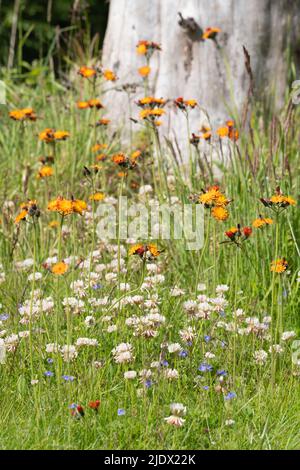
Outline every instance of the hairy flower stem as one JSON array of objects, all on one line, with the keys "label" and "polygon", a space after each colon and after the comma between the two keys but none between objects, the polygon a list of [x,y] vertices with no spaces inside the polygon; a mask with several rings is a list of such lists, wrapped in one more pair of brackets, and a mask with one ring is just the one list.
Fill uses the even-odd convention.
[{"label": "hairy flower stem", "polygon": [[[272,274],[272,284],[271,282],[272,290],[271,316],[272,317],[271,338],[271,346],[276,342],[277,332],[276,306],[278,303],[278,298],[276,286],[276,275],[278,275],[274,270]],[[279,217],[276,213],[275,238],[275,255],[274,260],[277,260],[278,256],[280,233]],[[273,388],[275,384],[276,366],[276,354],[272,346],[271,359],[271,374],[272,378],[271,382]]]}]

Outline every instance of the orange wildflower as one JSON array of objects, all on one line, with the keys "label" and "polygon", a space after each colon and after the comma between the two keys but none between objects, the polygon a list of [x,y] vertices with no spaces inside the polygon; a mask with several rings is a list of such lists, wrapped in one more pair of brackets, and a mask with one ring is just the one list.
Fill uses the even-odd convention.
[{"label": "orange wildflower", "polygon": [[30,200],[26,202],[21,204],[21,210],[20,212],[15,219],[15,224],[19,224],[20,221],[25,220],[28,215],[32,217],[37,217],[37,219],[40,215],[40,211],[37,206],[37,201],[35,200]]},{"label": "orange wildflower", "polygon": [[105,118],[101,118],[103,119],[98,120],[96,124],[98,126],[107,126],[111,121],[112,120]]},{"label": "orange wildflower", "polygon": [[52,176],[54,172],[52,167],[48,166],[43,166],[39,171],[37,175],[37,178],[40,179],[46,178]]},{"label": "orange wildflower", "polygon": [[219,221],[224,221],[228,219],[229,215],[229,214],[228,210],[221,206],[215,206],[217,207],[213,207],[211,214],[212,214],[213,218]]},{"label": "orange wildflower", "polygon": [[105,199],[105,194],[100,192],[97,192],[89,196],[89,199],[95,201],[101,201]]},{"label": "orange wildflower", "polygon": [[78,73],[79,73],[82,77],[87,78],[95,77],[97,73],[95,69],[91,67],[83,66],[79,69]]},{"label": "orange wildflower", "polygon": [[217,27],[207,27],[203,33],[202,38],[203,40],[208,39],[215,39],[217,35],[217,34],[221,32],[221,29]]},{"label": "orange wildflower", "polygon": [[148,66],[147,65],[140,67],[138,70],[139,74],[144,78],[148,76],[150,74],[151,68]]},{"label": "orange wildflower", "polygon": [[279,259],[272,261],[271,266],[271,271],[280,274],[287,270],[288,264],[285,258],[281,258],[283,259]]},{"label": "orange wildflower", "polygon": [[56,275],[62,275],[66,273],[66,272],[69,268],[67,264],[64,262],[62,261],[55,264],[51,267],[51,272]]},{"label": "orange wildflower", "polygon": [[281,191],[280,187],[276,187],[276,194],[274,195],[269,199],[261,198],[260,200],[264,205],[265,206],[270,208],[274,210],[284,209],[292,205],[292,206],[296,205],[296,202],[292,197],[288,196],[284,196]]},{"label": "orange wildflower", "polygon": [[58,197],[58,198],[49,202],[48,206],[48,210],[53,212],[57,212],[64,216],[66,216],[73,213],[78,213],[81,215],[87,208],[87,206],[85,202],[81,200],[73,199],[70,200],[62,198],[63,197]]},{"label": "orange wildflower", "polygon": [[188,111],[188,107],[189,108],[193,109],[194,108],[198,105],[197,101],[194,99],[184,100],[183,97],[178,97],[174,102],[177,107],[183,111]]},{"label": "orange wildflower", "polygon": [[39,136],[39,140],[43,141],[47,143],[51,143],[57,140],[65,140],[70,136],[69,132],[65,131],[59,131],[61,130],[56,131],[55,129],[47,128],[40,132]]},{"label": "orange wildflower", "polygon": [[161,49],[160,45],[154,42],[145,40],[140,40],[142,41],[139,41],[137,47],[136,45],[136,50],[139,55],[146,55],[149,57],[152,55],[155,50],[156,50],[160,51]]},{"label": "orange wildflower", "polygon": [[91,152],[96,152],[100,150],[105,149],[108,147],[108,144],[100,144],[98,143],[94,145],[91,150],[93,151]]},{"label": "orange wildflower", "polygon": [[10,112],[9,113],[9,117],[14,120],[18,121],[29,120],[35,121],[36,119],[36,115],[33,109],[31,108],[24,108],[22,109],[17,109]]},{"label": "orange wildflower", "polygon": [[80,109],[85,109],[89,108],[89,103],[86,101],[81,101],[77,102],[77,108]]},{"label": "orange wildflower", "polygon": [[116,75],[112,70],[106,69],[103,72],[103,77],[108,81],[115,81],[117,80],[117,76]]},{"label": "orange wildflower", "polygon": [[154,258],[159,256],[162,251],[159,250],[155,244],[147,244],[137,243],[139,244],[134,244],[129,250],[129,255],[137,255],[144,259],[149,259]]},{"label": "orange wildflower", "polygon": [[270,218],[263,218],[260,214],[259,218],[255,219],[252,224],[253,227],[256,228],[260,228],[266,225],[271,225],[273,224],[273,220]]},{"label": "orange wildflower", "polygon": [[91,108],[96,107],[98,109],[104,108],[103,107],[103,106],[101,102],[99,101],[101,100],[95,99],[90,99],[88,102],[89,107]]}]

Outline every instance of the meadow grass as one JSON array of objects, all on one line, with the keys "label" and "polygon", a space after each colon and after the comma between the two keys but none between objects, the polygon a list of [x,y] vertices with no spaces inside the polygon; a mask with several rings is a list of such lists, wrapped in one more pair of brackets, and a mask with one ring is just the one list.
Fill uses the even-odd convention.
[{"label": "meadow grass", "polygon": [[[283,194],[299,199],[299,111],[289,103],[275,116],[266,115],[257,107],[253,107],[249,130],[241,128],[239,141],[213,139],[198,148],[189,145],[191,167],[183,167],[175,160],[176,148],[166,144],[149,123],[133,136],[133,142],[122,141],[117,132],[112,138],[106,126],[94,127],[95,120],[110,113],[105,110],[77,110],[76,101],[101,95],[99,89],[80,77],[74,78],[70,89],[46,75],[36,87],[8,83],[8,108],[1,115],[1,261],[2,265],[0,334],[5,358],[0,365],[0,397],[1,449],[297,449],[300,445],[299,422],[300,409],[299,368],[292,360],[292,344],[299,334],[299,237],[298,206],[289,205],[278,214],[262,204],[259,198],[271,198],[279,185]],[[99,190],[116,206],[121,193],[133,201],[145,201],[147,208],[153,199],[191,204],[190,195],[200,194],[216,182],[231,201],[227,206],[229,217],[226,221],[214,220],[209,209],[205,209],[204,247],[197,251],[187,251],[184,240],[156,240],[162,253],[149,262],[128,254],[131,244],[117,238],[107,243],[97,237],[97,202],[88,198]],[[250,226],[259,215],[274,219],[272,225],[253,230],[251,236],[238,246],[224,234],[233,226]],[[47,210],[48,203],[60,196],[88,202],[87,211],[63,216]],[[74,345],[79,337],[97,339],[98,345],[77,347],[73,360],[67,361],[62,351],[49,353],[45,346],[56,342],[60,347]],[[143,150],[135,166],[128,170],[113,163],[111,157],[121,151],[127,154],[136,149]],[[44,128],[66,129],[71,135],[64,141],[46,144],[37,137]],[[22,122],[9,119],[8,110],[30,106],[37,112],[38,120]],[[170,404],[176,402],[186,406],[183,426],[172,426],[163,419],[170,415]],[[159,313],[164,319],[137,330],[125,323],[126,319]],[[35,199],[40,212],[39,218],[28,214],[25,221],[15,224],[20,204]],[[129,363],[116,363],[111,350],[121,343],[131,343],[133,353]],[[43,164],[37,158],[54,154],[53,175],[47,178],[35,178]],[[96,155],[91,149],[96,142],[109,144],[102,152],[108,156],[96,173],[93,167]],[[270,272],[271,261],[285,257],[289,266],[282,274]],[[50,272],[57,256],[57,261],[68,260],[68,271],[60,276]],[[209,155],[213,146],[213,160],[222,167],[217,176],[213,175],[204,154]],[[185,353],[169,352],[168,346],[178,342]],[[63,300],[70,297],[78,299],[82,304],[64,306]],[[193,327],[193,337],[189,342],[180,332]],[[227,163],[221,165],[220,149],[227,148]],[[124,371],[137,371],[136,379],[124,379]],[[143,197],[140,189],[149,184],[154,191]],[[97,412],[87,405],[94,400],[102,401]],[[279,344],[283,352],[269,353],[271,344]],[[86,415],[81,416],[71,404],[81,405]],[[282,340],[282,332],[292,332],[290,341]],[[42,273],[41,279],[28,280],[28,276],[37,274]],[[47,312],[42,303],[44,298],[52,305]],[[130,283],[129,291],[124,293],[121,283]],[[262,350],[268,354],[261,359],[255,354]],[[150,330],[157,335],[148,338],[144,330]],[[135,303],[129,300],[136,295],[143,297]],[[73,287],[76,280],[82,280],[82,286]],[[19,310],[27,302],[23,317]]]}]

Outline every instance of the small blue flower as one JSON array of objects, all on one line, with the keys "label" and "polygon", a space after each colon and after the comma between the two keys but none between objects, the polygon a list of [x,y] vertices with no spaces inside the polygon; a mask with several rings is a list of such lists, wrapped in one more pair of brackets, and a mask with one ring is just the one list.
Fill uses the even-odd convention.
[{"label": "small blue flower", "polygon": [[0,317],[0,321],[5,321],[9,318],[9,314],[3,313],[5,314],[1,314]]},{"label": "small blue flower", "polygon": [[188,351],[184,350],[180,351],[178,355],[180,356],[178,357],[185,358],[188,356]]},{"label": "small blue flower", "polygon": [[47,363],[49,364],[51,364],[55,361],[51,358],[47,358]]},{"label": "small blue flower", "polygon": [[121,408],[119,408],[117,412],[118,416],[122,416],[126,414],[126,410]]},{"label": "small blue flower", "polygon": [[62,377],[66,382],[68,381],[72,382],[76,379],[75,378],[74,376],[64,375]]},{"label": "small blue flower", "polygon": [[146,388],[150,388],[153,384],[153,382],[149,379],[148,378],[145,382],[145,386]]},{"label": "small blue flower", "polygon": [[198,369],[199,371],[204,372],[209,372],[213,370],[213,367],[207,363],[201,363]]},{"label": "small blue flower", "polygon": [[211,339],[211,336],[207,335],[204,336],[204,340],[207,344]]},{"label": "small blue flower", "polygon": [[228,392],[227,396],[226,394],[224,398],[226,399],[224,400],[230,400],[236,398],[236,396],[237,396],[235,392]]},{"label": "small blue flower", "polygon": [[44,374],[46,377],[50,377],[54,376],[54,373],[51,371],[48,371],[44,372]]},{"label": "small blue flower", "polygon": [[160,364],[163,366],[167,367],[169,364],[167,360],[163,360],[163,362],[162,360]]},{"label": "small blue flower", "polygon": [[227,375],[227,371],[225,370],[217,370],[216,375],[219,376],[225,376]]}]

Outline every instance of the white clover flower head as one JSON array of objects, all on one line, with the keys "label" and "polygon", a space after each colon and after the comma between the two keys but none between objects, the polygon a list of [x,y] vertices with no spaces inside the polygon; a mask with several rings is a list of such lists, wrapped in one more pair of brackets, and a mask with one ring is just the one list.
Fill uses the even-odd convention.
[{"label": "white clover flower head", "polygon": [[38,281],[42,279],[43,276],[42,275],[40,272],[36,272],[31,274],[28,276],[28,281],[30,282],[34,281]]},{"label": "white clover flower head", "polygon": [[293,331],[287,331],[282,333],[282,338],[281,336],[282,341],[288,341],[296,337],[296,333]]},{"label": "white clover flower head", "polygon": [[124,372],[124,379],[128,380],[132,380],[136,378],[137,374],[137,372],[133,370],[128,371]]},{"label": "white clover flower head", "polygon": [[182,349],[181,345],[178,343],[173,343],[168,345],[168,352],[172,354],[173,353],[177,353],[181,351]]},{"label": "white clover flower head", "polygon": [[256,364],[260,365],[264,365],[266,362],[268,358],[268,353],[262,349],[254,352],[254,357]]}]

